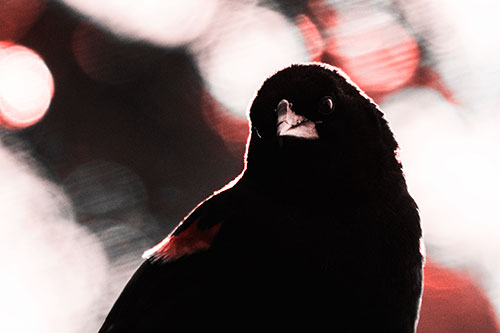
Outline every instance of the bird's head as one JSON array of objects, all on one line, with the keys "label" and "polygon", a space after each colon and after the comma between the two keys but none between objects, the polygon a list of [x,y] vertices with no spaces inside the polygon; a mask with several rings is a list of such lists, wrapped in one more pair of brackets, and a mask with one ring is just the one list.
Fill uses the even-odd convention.
[{"label": "bird's head", "polygon": [[258,91],[250,108],[251,133],[247,149],[247,171],[278,177],[282,175],[296,179],[300,177],[312,179],[316,176],[335,181],[341,179],[348,183],[359,183],[376,176],[382,170],[402,175],[401,166],[395,159],[397,144],[379,107],[368,97],[338,68],[320,63],[311,63],[290,66],[278,72],[266,80]]}]

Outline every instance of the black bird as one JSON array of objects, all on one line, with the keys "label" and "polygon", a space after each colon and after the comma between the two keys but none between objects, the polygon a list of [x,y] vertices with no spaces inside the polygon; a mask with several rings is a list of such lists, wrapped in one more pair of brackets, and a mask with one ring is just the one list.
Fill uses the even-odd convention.
[{"label": "black bird", "polygon": [[337,68],[319,63],[291,65],[268,78],[258,92],[250,109],[251,133],[248,140],[244,170],[234,181],[201,203],[160,244],[145,253],[146,260],[132,277],[110,312],[100,332],[121,332],[258,331],[399,332],[415,332],[421,299],[423,258],[419,249],[421,230],[417,206],[408,192],[401,165],[394,154],[398,146],[381,110]]}]

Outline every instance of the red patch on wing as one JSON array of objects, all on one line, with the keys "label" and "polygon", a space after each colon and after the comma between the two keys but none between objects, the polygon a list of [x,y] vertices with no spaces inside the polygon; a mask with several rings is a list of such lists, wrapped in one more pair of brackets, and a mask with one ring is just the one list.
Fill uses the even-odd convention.
[{"label": "red patch on wing", "polygon": [[180,233],[174,235],[175,231],[170,234],[165,240],[147,252],[142,256],[147,258],[154,257],[154,260],[161,260],[165,262],[176,260],[184,256],[209,249],[222,224],[221,222],[207,229],[200,229],[198,225],[199,219],[198,219]]}]

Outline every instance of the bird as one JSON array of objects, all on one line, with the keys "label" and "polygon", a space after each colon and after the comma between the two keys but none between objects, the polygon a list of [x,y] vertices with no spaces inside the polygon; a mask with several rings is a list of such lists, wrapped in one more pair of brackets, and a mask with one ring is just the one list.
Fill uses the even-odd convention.
[{"label": "bird", "polygon": [[416,332],[423,288],[422,232],[417,204],[409,194],[398,152],[399,147],[381,109],[341,69],[325,63],[295,63],[268,76],[257,91],[249,108],[249,133],[242,172],[233,180],[199,204],[156,246],[145,252],[144,260],[122,291],[100,329],[100,333],[225,331],[348,332]]}]

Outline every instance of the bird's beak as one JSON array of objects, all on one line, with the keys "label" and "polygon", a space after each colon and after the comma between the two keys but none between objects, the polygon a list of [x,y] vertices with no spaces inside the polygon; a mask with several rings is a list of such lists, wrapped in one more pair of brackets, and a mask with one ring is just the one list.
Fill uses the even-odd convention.
[{"label": "bird's beak", "polygon": [[277,115],[277,135],[281,137],[282,136],[289,136],[308,139],[317,139],[319,138],[318,134],[316,130],[315,123],[303,116],[296,114],[291,108],[291,104],[286,99],[282,99],[279,103],[276,109]]}]

